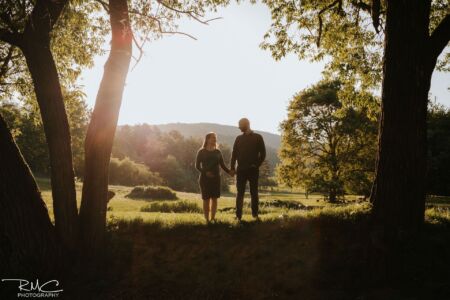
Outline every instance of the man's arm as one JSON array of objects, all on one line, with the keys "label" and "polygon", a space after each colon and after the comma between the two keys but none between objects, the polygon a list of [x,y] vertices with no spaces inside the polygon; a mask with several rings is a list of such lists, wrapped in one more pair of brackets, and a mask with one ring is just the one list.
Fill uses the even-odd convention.
[{"label": "man's arm", "polygon": [[233,146],[231,158],[230,164],[230,168],[233,172],[235,169],[236,162],[237,156],[237,144],[238,138],[236,138]]},{"label": "man's arm", "polygon": [[261,166],[264,161],[266,157],[266,150],[264,141],[261,135],[260,136],[258,145],[259,155],[259,166]]}]

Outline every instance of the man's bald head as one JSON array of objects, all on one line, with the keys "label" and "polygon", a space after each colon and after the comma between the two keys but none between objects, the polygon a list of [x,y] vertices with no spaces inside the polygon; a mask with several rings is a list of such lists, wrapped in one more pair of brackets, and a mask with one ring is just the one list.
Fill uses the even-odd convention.
[{"label": "man's bald head", "polygon": [[239,120],[239,130],[240,128],[241,132],[245,132],[244,133],[249,131],[250,129],[250,122],[247,118],[243,118]]}]

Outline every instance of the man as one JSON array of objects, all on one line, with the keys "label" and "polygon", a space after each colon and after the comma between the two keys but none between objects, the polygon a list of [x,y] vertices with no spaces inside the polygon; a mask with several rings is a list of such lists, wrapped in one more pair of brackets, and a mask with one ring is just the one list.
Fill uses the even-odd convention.
[{"label": "man", "polygon": [[[247,181],[249,182],[250,188],[252,215],[254,218],[258,219],[258,207],[259,203],[258,188],[259,168],[264,161],[266,156],[266,151],[264,141],[261,135],[253,132],[250,127],[249,119],[243,118],[239,122],[239,128],[243,134],[237,137],[234,143],[231,159],[231,175],[237,174],[236,183],[237,188],[236,207],[236,218],[240,221],[242,217],[242,213],[244,196]],[[236,160],[237,162],[237,171],[236,168]]]}]

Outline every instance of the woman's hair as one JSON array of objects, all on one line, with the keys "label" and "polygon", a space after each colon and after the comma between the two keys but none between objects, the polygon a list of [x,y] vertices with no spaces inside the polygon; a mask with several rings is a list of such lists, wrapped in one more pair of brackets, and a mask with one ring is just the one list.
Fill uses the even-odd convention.
[{"label": "woman's hair", "polygon": [[[212,136],[216,136],[216,140],[217,138],[217,137],[216,133],[212,132],[211,132],[207,134],[206,134],[203,144],[202,148],[205,149],[207,145],[209,140]],[[215,147],[216,149],[218,148],[218,144],[216,143]]]}]

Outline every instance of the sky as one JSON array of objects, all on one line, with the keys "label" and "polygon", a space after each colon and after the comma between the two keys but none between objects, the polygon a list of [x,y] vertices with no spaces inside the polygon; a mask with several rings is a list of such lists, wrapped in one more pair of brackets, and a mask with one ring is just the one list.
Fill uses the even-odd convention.
[{"label": "sky", "polygon": [[[180,20],[179,30],[195,36],[197,41],[181,35],[165,35],[162,39],[148,43],[144,49],[144,57],[128,75],[118,124],[159,124],[179,122],[188,123],[208,122],[231,125],[236,125],[238,120],[244,116],[249,118],[254,129],[278,133],[279,124],[286,116],[287,105],[294,94],[320,80],[324,64],[298,60],[297,56],[291,55],[280,61],[274,61],[269,52],[258,47],[271,23],[269,10],[264,5],[233,4],[205,17],[222,17],[206,26],[192,20]],[[87,103],[92,109],[103,72],[103,66],[107,58],[107,54],[95,58],[95,66],[83,72],[81,82],[87,95]],[[450,106],[450,74],[435,72],[432,79],[431,90],[432,99],[436,98],[437,102]],[[110,43],[106,43],[103,48],[108,49]]]}]

